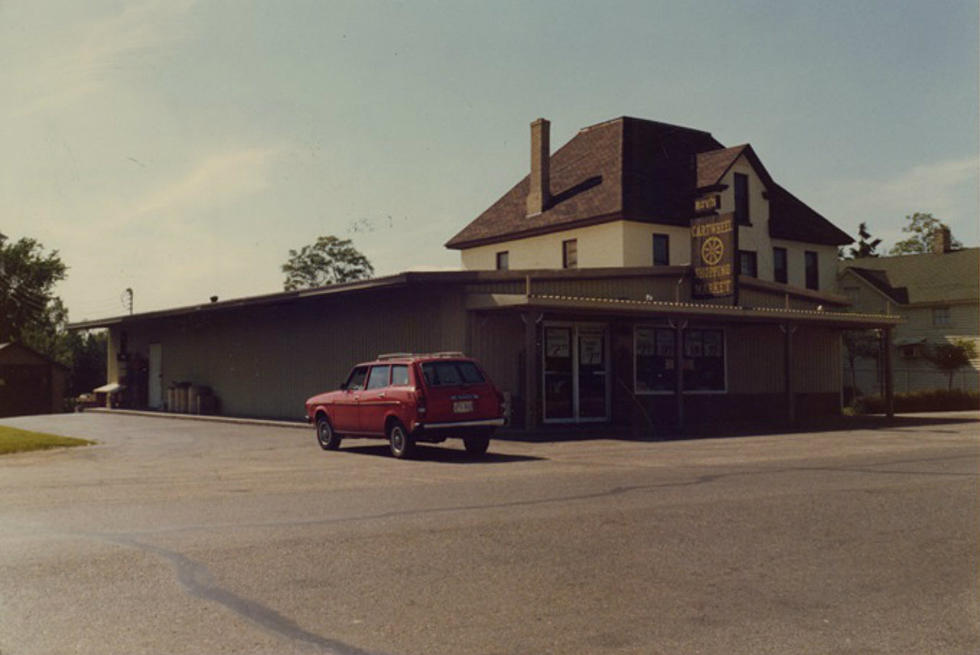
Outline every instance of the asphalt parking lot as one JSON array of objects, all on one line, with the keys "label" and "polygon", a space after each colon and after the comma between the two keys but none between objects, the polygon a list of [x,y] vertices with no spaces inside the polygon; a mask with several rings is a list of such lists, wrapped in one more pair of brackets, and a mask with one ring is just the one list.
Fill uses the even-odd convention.
[{"label": "asphalt parking lot", "polygon": [[0,653],[53,653],[972,653],[980,652],[980,497],[977,487],[980,433],[976,412],[903,419],[886,428],[664,442],[596,438],[547,442],[497,441],[484,461],[468,458],[458,444],[422,448],[418,460],[394,461],[381,441],[345,442],[340,452],[321,452],[310,430],[99,414],[4,418],[0,424],[93,439],[97,446],[5,456],[0,466]]}]

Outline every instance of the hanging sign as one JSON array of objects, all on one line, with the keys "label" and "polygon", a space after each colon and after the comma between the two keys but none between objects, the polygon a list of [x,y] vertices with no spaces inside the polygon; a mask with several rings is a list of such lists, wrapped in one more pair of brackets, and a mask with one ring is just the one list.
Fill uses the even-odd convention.
[{"label": "hanging sign", "polygon": [[736,296],[736,281],[735,258],[737,250],[737,230],[733,212],[718,216],[709,216],[691,219],[691,232],[693,281],[692,296],[696,299],[706,299]]}]

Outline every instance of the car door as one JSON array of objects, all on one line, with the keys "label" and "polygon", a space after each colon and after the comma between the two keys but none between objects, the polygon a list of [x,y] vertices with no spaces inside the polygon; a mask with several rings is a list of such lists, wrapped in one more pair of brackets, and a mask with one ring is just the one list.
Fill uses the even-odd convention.
[{"label": "car door", "polygon": [[352,370],[342,390],[338,395],[332,407],[331,411],[334,430],[340,433],[359,431],[359,412],[358,408],[369,368],[368,366],[358,366]]},{"label": "car door", "polygon": [[377,434],[384,434],[384,426],[386,411],[392,401],[388,397],[390,377],[390,365],[373,365],[368,375],[365,388],[361,395],[358,407],[360,424],[359,431],[364,433]]}]

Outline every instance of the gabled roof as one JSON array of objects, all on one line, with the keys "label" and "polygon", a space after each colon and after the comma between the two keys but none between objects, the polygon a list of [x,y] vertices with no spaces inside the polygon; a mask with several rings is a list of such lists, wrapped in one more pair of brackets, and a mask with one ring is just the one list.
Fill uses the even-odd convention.
[{"label": "gabled roof", "polygon": [[781,186],[775,183],[769,193],[770,211],[770,220],[769,231],[771,237],[797,241],[827,245],[844,245],[852,243],[854,239]]},{"label": "gabled roof", "polygon": [[687,227],[693,214],[693,203],[699,189],[717,184],[740,156],[746,156],[769,190],[772,237],[839,246],[854,240],[774,182],[749,144],[726,149],[706,131],[629,117],[622,117],[585,128],[552,155],[549,161],[551,200],[545,211],[533,216],[526,216],[526,199],[529,188],[529,174],[445,244],[447,248],[461,249],[622,219]]},{"label": "gabled roof", "polygon": [[851,266],[846,268],[845,271],[850,271],[897,304],[907,304],[909,301],[908,291],[906,287],[892,287],[886,271]]},{"label": "gabled roof", "polygon": [[69,367],[37,351],[22,344],[13,342],[0,343],[0,352],[7,351],[7,352],[19,350],[27,354],[29,358],[39,360],[67,370]]},{"label": "gabled roof", "polygon": [[[843,269],[871,271],[884,275],[893,288],[907,288],[907,303],[929,303],[970,300],[980,303],[980,248],[965,248],[941,254],[931,253],[886,257],[863,258],[840,263]],[[853,263],[861,263],[857,268]]]},{"label": "gabled roof", "polygon": [[710,187],[719,184],[725,175],[739,158],[744,155],[753,167],[767,189],[771,189],[774,183],[771,177],[755,153],[750,144],[743,144],[738,146],[705,152],[697,154],[697,162],[698,188]]}]

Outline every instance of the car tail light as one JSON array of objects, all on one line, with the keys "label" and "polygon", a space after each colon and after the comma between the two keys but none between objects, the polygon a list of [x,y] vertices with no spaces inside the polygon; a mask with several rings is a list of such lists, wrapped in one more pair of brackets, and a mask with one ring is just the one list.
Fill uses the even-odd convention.
[{"label": "car tail light", "polygon": [[418,415],[423,417],[426,413],[426,397],[421,389],[416,389],[415,393],[416,409]]}]

